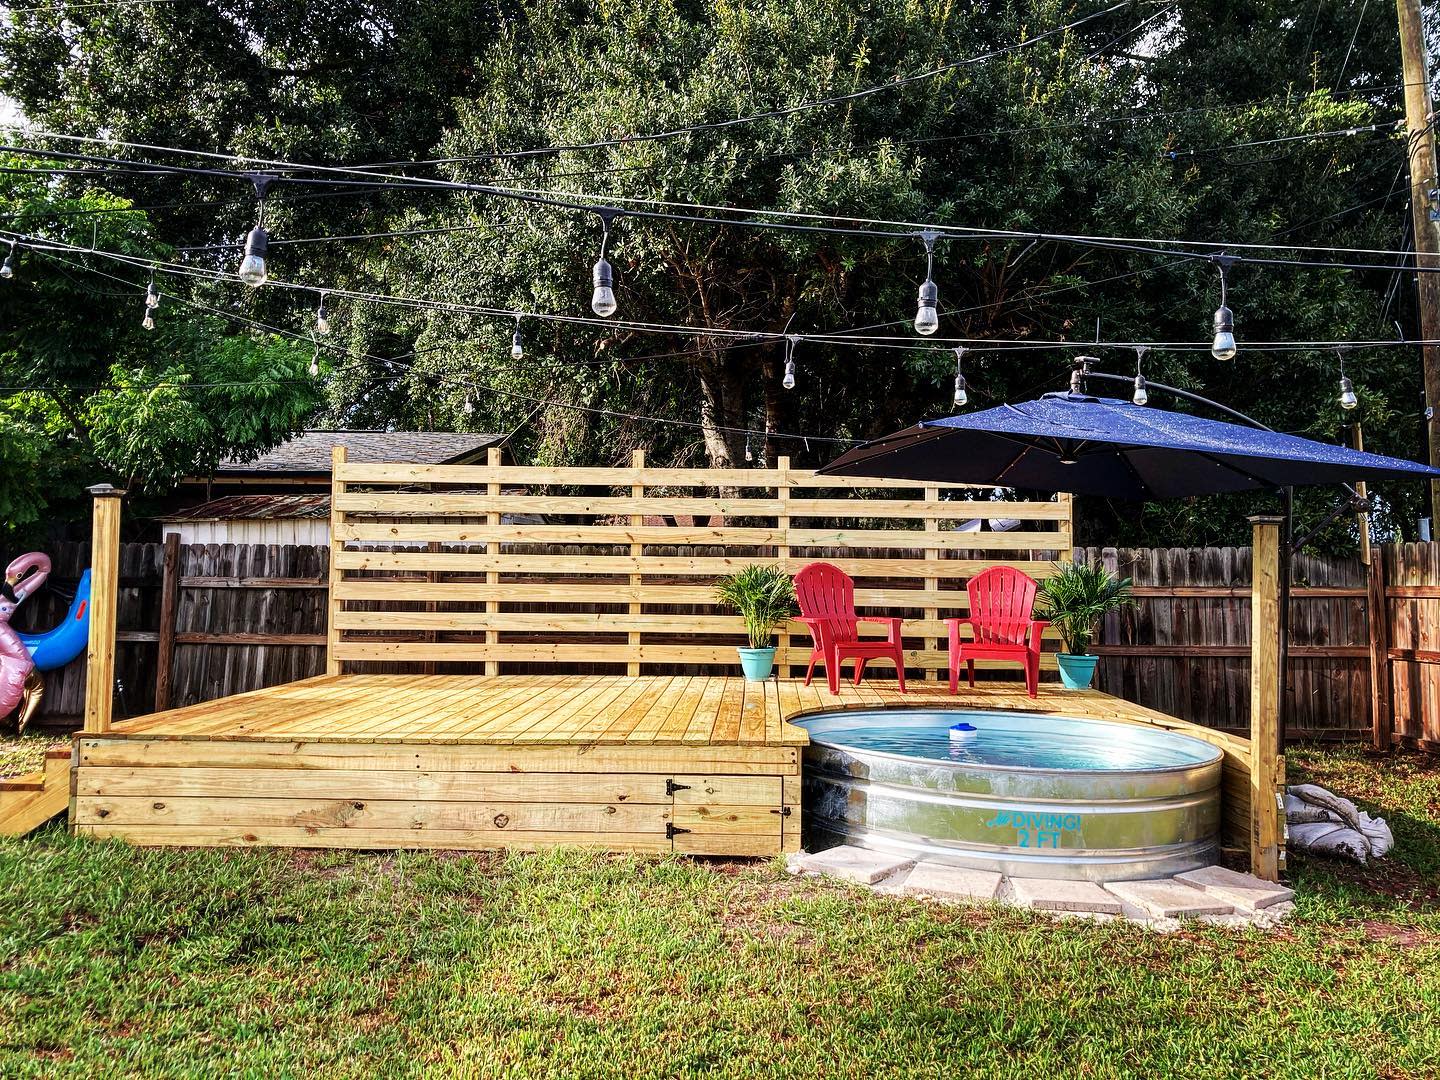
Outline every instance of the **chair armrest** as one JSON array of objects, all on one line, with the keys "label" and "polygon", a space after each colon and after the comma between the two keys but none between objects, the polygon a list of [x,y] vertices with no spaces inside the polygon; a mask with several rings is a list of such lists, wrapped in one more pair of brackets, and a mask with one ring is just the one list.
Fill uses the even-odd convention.
[{"label": "chair armrest", "polygon": [[863,622],[884,624],[888,626],[887,640],[894,642],[900,640],[903,618],[893,617],[880,617],[858,616],[856,621]]},{"label": "chair armrest", "polygon": [[1044,620],[1032,620],[1030,624],[1030,633],[1029,646],[1032,651],[1039,652],[1041,647],[1043,632],[1052,624],[1048,621]]}]

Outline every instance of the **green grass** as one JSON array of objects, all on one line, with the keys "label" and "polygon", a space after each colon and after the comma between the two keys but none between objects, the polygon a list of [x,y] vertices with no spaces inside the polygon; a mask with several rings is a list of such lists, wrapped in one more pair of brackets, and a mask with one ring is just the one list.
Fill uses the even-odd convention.
[{"label": "green grass", "polygon": [[613,857],[570,852],[539,855],[357,854],[145,850],[70,839],[55,825],[27,840],[0,842],[0,1076],[169,1076],[858,1077],[870,1075],[1048,1077],[1434,1077],[1440,1048],[1440,768],[1413,757],[1312,750],[1293,753],[1291,771],[1345,790],[1393,821],[1398,851],[1372,890],[1361,872],[1327,863],[1295,866],[1298,914],[1279,932],[1194,927],[1167,936],[1126,924],[1059,923],[1009,909],[942,907],[784,875],[780,865]]},{"label": "green grass", "polygon": [[43,767],[45,751],[54,746],[67,744],[66,738],[44,733],[31,733],[18,737],[12,735],[0,736],[0,777],[16,775],[37,771]]}]

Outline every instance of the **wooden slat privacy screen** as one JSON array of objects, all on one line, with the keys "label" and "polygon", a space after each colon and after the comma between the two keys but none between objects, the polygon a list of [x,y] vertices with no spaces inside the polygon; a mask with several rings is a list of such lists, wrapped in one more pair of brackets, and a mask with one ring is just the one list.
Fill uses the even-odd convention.
[{"label": "wooden slat privacy screen", "polygon": [[[638,453],[631,468],[551,468],[502,465],[495,450],[486,466],[350,465],[338,451],[333,476],[328,670],[375,670],[374,664],[462,664],[492,673],[532,670],[535,664],[614,664],[616,673],[640,674],[693,665],[735,665],[735,645],[744,644],[742,621],[714,606],[712,581],[753,562],[778,563],[792,572],[817,558],[834,562],[856,578],[860,613],[906,616],[907,667],[939,673],[946,666],[943,617],[966,613],[965,580],[987,566],[1005,561],[1041,578],[1072,548],[1071,499],[984,501],[963,498],[961,487],[823,477],[790,468],[783,457],[773,469],[726,470],[647,468]],[[779,637],[781,671],[808,660],[809,638],[794,622]],[[960,532],[957,527],[978,518],[1018,522],[1008,531]]]}]

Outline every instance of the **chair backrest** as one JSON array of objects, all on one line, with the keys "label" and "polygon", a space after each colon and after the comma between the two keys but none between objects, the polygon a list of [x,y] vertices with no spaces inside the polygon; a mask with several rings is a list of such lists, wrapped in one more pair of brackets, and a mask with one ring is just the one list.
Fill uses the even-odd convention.
[{"label": "chair backrest", "polygon": [[973,630],[977,642],[1016,644],[1027,642],[1038,583],[1020,570],[1007,566],[997,566],[987,569],[966,582]]},{"label": "chair backrest", "polygon": [[847,642],[856,640],[857,630],[853,580],[836,566],[822,561],[806,565],[795,576],[794,581],[798,605],[803,616],[821,621],[822,631],[836,641]]}]

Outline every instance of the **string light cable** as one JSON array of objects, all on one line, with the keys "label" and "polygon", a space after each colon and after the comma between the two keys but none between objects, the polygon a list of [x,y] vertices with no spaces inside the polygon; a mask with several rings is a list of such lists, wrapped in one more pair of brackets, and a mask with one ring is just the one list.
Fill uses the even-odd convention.
[{"label": "string light cable", "polygon": [[[785,331],[760,330],[637,321],[616,321],[592,317],[495,307],[338,288],[326,288],[328,296],[372,304],[491,317],[508,320],[518,317],[560,324],[605,327],[634,332],[758,342],[784,340],[794,336]],[[955,338],[932,338],[936,345],[964,346],[971,352],[1112,348],[1132,349],[1138,346],[1175,352],[1213,350],[1215,342],[1173,341],[1083,341],[1056,339]],[[125,265],[213,281],[235,281],[232,274],[0,230],[0,238],[31,249],[100,257]],[[1247,352],[1306,351],[1335,348],[1354,350],[1421,346],[1437,342],[1413,340],[1331,340],[1315,341],[1260,341],[1246,344]],[[914,351],[918,344],[909,336],[876,336],[861,338],[846,330],[805,333],[804,339],[820,344]],[[270,278],[272,287],[310,293],[317,291],[311,286]]]},{"label": "string light cable", "polygon": [[[1209,258],[1205,251],[1187,251],[1180,248],[1387,256],[1404,254],[1393,249],[1182,240],[1163,238],[1043,232],[828,215],[621,196],[592,194],[391,175],[353,167],[307,165],[266,159],[244,159],[280,169],[366,177],[377,186],[462,192],[515,200],[570,211],[595,213],[624,204],[626,215],[678,222],[900,239],[933,230],[938,238],[983,240],[1004,239],[1040,240],[1200,259]],[[1346,269],[1391,269],[1366,263],[1246,256],[1234,256],[1236,262],[1281,266]],[[254,181],[255,174],[227,170],[161,166],[179,172]],[[5,145],[0,150],[35,156],[59,156],[59,152]],[[134,164],[124,160],[77,153],[71,156],[101,164]],[[314,177],[276,176],[271,181],[298,184],[327,183]],[[45,134],[100,144],[107,140]],[[176,154],[194,153],[180,148],[158,148]],[[713,214],[745,215],[749,217],[717,217]],[[149,144],[121,144],[130,147],[145,147]]]},{"label": "string light cable", "polygon": [[[776,439],[844,446],[857,445],[863,440],[746,428],[722,425],[709,426],[693,421],[585,406],[554,399],[538,398],[480,382],[471,377],[426,372],[424,376],[443,384],[526,402],[533,405],[564,409],[611,418],[678,427],[694,430],[712,430],[743,435],[760,435]],[[256,329],[281,335],[296,341],[308,340],[303,336],[235,313],[176,298],[180,304]],[[311,341],[321,350],[341,355],[354,361],[352,367],[364,363],[404,367],[404,355],[413,356],[415,352],[392,358],[349,350],[329,342],[321,342],[311,337]],[[44,252],[39,252],[42,256],[121,283],[134,286],[132,281]],[[227,386],[254,385],[259,383],[226,383],[204,384],[174,384],[180,388],[202,385]],[[30,392],[46,388],[30,386],[1,389],[11,392]]]}]

